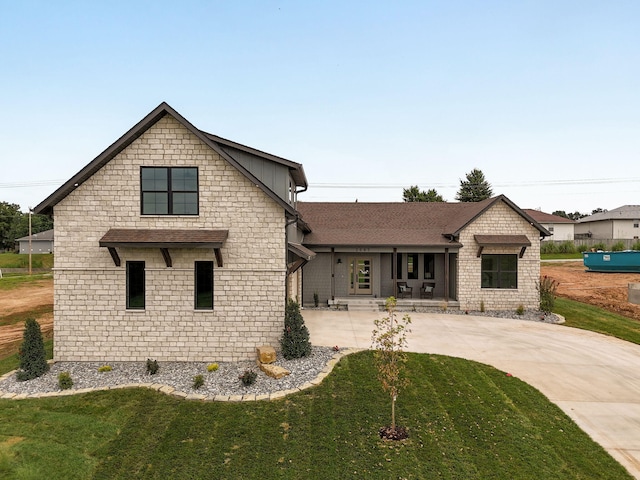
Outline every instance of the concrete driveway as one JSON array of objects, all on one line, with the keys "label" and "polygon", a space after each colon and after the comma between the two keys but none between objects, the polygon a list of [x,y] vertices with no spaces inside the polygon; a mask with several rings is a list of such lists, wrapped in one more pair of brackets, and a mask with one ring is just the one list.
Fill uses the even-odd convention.
[{"label": "concrete driveway", "polygon": [[[433,353],[464,358],[488,364],[522,379],[542,392],[637,478],[640,479],[640,346],[595,333],[567,327],[534,322],[467,315],[419,313],[410,312],[412,332],[408,335],[410,352]],[[341,312],[321,310],[302,310],[313,345],[367,348],[371,347],[371,334],[374,319],[384,316],[383,312]]]}]

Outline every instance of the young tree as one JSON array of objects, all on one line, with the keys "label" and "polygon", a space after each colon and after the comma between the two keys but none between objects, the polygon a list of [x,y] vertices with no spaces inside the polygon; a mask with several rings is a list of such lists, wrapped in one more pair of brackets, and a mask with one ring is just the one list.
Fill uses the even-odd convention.
[{"label": "young tree", "polygon": [[430,189],[427,191],[420,191],[417,185],[416,186],[412,186],[403,190],[403,202],[443,202],[445,201],[441,195],[434,189]]},{"label": "young tree", "polygon": [[46,360],[46,355],[43,338],[39,324],[34,318],[28,318],[25,323],[25,327],[23,335],[23,342],[20,348],[20,369],[17,374],[17,379],[21,381],[29,380],[41,376],[49,370],[49,366]]},{"label": "young tree", "polygon": [[372,345],[375,350],[374,355],[374,361],[383,390],[389,393],[391,397],[391,422],[390,431],[392,435],[396,432],[395,407],[397,396],[401,389],[409,383],[404,374],[404,365],[407,361],[406,354],[402,351],[407,345],[406,334],[410,332],[408,326],[411,322],[410,316],[406,313],[400,321],[395,312],[397,302],[394,297],[390,297],[385,301],[385,306],[388,316],[374,321],[375,328],[372,333]]},{"label": "young tree", "polygon": [[286,307],[285,312],[284,332],[280,342],[283,355],[286,359],[292,359],[304,357],[311,353],[311,344],[309,338],[309,332],[304,322],[303,316],[300,312],[299,304],[293,300],[289,300]]},{"label": "young tree", "polygon": [[484,200],[491,197],[493,193],[491,186],[485,177],[482,171],[478,169],[473,169],[472,171],[466,174],[466,180],[460,180],[460,188],[457,193],[455,199],[461,202],[476,202]]}]

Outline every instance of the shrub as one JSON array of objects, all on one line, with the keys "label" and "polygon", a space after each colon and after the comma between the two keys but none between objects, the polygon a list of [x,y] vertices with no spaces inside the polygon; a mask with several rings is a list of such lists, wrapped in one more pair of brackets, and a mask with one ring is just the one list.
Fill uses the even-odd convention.
[{"label": "shrub", "polygon": [[640,242],[635,242],[631,247],[632,250],[640,250]]},{"label": "shrub", "polygon": [[299,304],[293,300],[289,300],[287,304],[285,312],[284,331],[280,342],[282,353],[285,359],[292,359],[304,357],[311,353],[311,344],[309,338],[309,332],[304,323],[304,319],[300,312]]},{"label": "shrub", "polygon": [[193,389],[197,390],[203,386],[204,384],[204,380],[203,376],[199,374],[199,375],[194,376],[193,381]]},{"label": "shrub", "polygon": [[155,360],[147,359],[146,364],[146,369],[148,374],[150,375],[154,375],[158,372],[159,368],[159,366],[157,360]]},{"label": "shrub", "polygon": [[543,312],[548,313],[552,312],[554,305],[556,297],[557,283],[556,281],[544,275],[539,281],[536,286],[540,296],[540,308]]},{"label": "shrub", "polygon": [[568,254],[572,254],[576,252],[576,248],[574,242],[567,240],[558,245],[558,253]]},{"label": "shrub", "polygon": [[612,251],[616,252],[619,251],[623,251],[625,250],[625,246],[624,242],[620,241],[619,241],[612,245],[611,250]]},{"label": "shrub", "polygon": [[524,314],[525,310],[524,306],[521,304],[517,307],[516,312],[516,314],[521,316],[522,315]]},{"label": "shrub", "polygon": [[591,248],[595,250],[596,251],[600,250],[605,251],[607,251],[607,246],[602,241],[591,246]]},{"label": "shrub", "polygon": [[314,292],[313,296],[314,302],[314,306],[317,307],[319,306],[319,294],[316,292]]},{"label": "shrub", "polygon": [[582,244],[578,246],[577,245],[577,250],[581,253],[582,253],[589,250],[589,247],[587,245],[583,244]]},{"label": "shrub", "polygon": [[213,372],[217,371],[219,367],[218,363],[212,363],[207,365],[207,371],[209,372]]},{"label": "shrub", "polygon": [[70,389],[73,385],[73,381],[69,373],[70,372],[61,372],[58,376],[58,385],[61,390],[65,390]]},{"label": "shrub", "polygon": [[112,371],[112,367],[109,365],[103,365],[98,368],[98,372],[102,373],[107,372],[108,372]]},{"label": "shrub", "polygon": [[546,242],[542,242],[540,250],[541,254],[550,254],[557,253],[557,248],[554,242],[552,241],[544,241]]},{"label": "shrub", "polygon": [[256,382],[257,377],[257,373],[250,369],[248,369],[239,377],[242,382],[244,386],[249,386]]},{"label": "shrub", "polygon": [[28,318],[25,323],[25,327],[23,335],[23,342],[19,350],[20,364],[20,369],[17,374],[17,379],[21,381],[30,380],[41,376],[49,370],[49,366],[46,360],[46,355],[43,338],[39,324],[34,318]]}]

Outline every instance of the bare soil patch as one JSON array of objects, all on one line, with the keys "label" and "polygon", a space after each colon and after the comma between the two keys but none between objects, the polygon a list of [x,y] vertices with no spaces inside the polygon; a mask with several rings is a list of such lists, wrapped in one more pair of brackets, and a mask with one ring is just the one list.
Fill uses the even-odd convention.
[{"label": "bare soil patch", "polygon": [[[0,321],[4,318],[20,315],[26,318],[33,316],[39,322],[44,338],[51,338],[53,333],[53,314],[49,312],[45,313],[40,312],[51,310],[53,306],[53,279],[48,279],[35,282],[30,282],[9,290],[0,290]],[[24,325],[24,321],[5,325],[0,325],[0,358],[16,352],[22,340]]]},{"label": "bare soil patch", "polygon": [[612,312],[640,321],[640,306],[628,302],[628,283],[640,283],[640,273],[603,273],[586,271],[582,261],[573,262],[543,263],[541,267],[541,275],[545,275],[558,282],[557,295],[563,297],[599,307]]}]

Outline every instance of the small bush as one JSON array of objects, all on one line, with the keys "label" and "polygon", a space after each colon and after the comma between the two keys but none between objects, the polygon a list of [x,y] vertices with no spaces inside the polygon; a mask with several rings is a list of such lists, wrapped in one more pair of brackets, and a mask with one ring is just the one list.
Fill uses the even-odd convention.
[{"label": "small bush", "polygon": [[603,251],[607,251],[607,245],[602,242],[600,242],[591,246],[592,249],[596,251],[600,250]]},{"label": "small bush", "polygon": [[557,253],[558,248],[557,250],[556,244],[552,241],[544,241],[546,242],[542,242],[540,250],[541,254],[552,254]]},{"label": "small bush", "polygon": [[193,389],[197,390],[203,386],[204,384],[204,379],[202,375],[195,375],[193,379]]},{"label": "small bush", "polygon": [[480,312],[485,312],[485,304],[483,300],[482,300],[480,304]]},{"label": "small bush", "polygon": [[73,385],[73,381],[69,373],[70,372],[61,372],[58,376],[58,385],[61,390],[65,390],[70,389]]},{"label": "small bush", "polygon": [[567,240],[558,245],[558,253],[569,254],[577,253],[576,252],[576,248],[574,242],[572,241]]},{"label": "small bush", "polygon": [[624,242],[620,241],[619,241],[612,245],[611,250],[612,251],[616,252],[625,250],[625,246]]},{"label": "small bush", "polygon": [[25,323],[25,327],[23,335],[23,341],[19,351],[20,363],[20,369],[17,374],[17,379],[20,381],[30,380],[41,376],[49,370],[49,366],[46,360],[46,355],[43,338],[39,324],[34,318],[28,318]]},{"label": "small bush", "polygon": [[300,312],[299,304],[293,300],[289,300],[286,307],[285,312],[284,330],[283,335],[280,341],[282,353],[285,359],[294,359],[308,356],[311,352],[311,344],[309,338],[309,332],[304,322],[303,316]]},{"label": "small bush", "polygon": [[522,315],[524,314],[525,310],[524,306],[521,304],[517,307],[516,312],[516,314],[521,316]]},{"label": "small bush", "polygon": [[639,250],[640,252],[640,242],[635,242],[631,247],[632,250]]},{"label": "small bush", "polygon": [[557,286],[558,285],[556,281],[544,275],[536,285],[540,298],[540,308],[543,312],[548,313],[552,312],[555,303]]},{"label": "small bush", "polygon": [[98,368],[98,372],[102,373],[107,372],[108,372],[112,371],[112,367],[109,365],[103,365]]},{"label": "small bush", "polygon": [[313,296],[314,302],[314,306],[317,307],[319,306],[319,294],[316,292],[314,292]]},{"label": "small bush", "polygon": [[577,246],[577,251],[581,253],[585,253],[584,252],[589,250],[589,247],[587,245],[583,244]]},{"label": "small bush", "polygon": [[219,368],[219,367],[218,363],[212,363],[207,365],[207,371],[210,372],[214,372],[218,370]]},{"label": "small bush", "polygon": [[146,369],[148,374],[150,375],[154,375],[158,372],[159,368],[159,366],[157,360],[155,360],[147,359],[146,364]]},{"label": "small bush", "polygon": [[239,377],[242,382],[244,386],[249,386],[256,382],[257,377],[257,373],[250,369],[248,369]]}]

